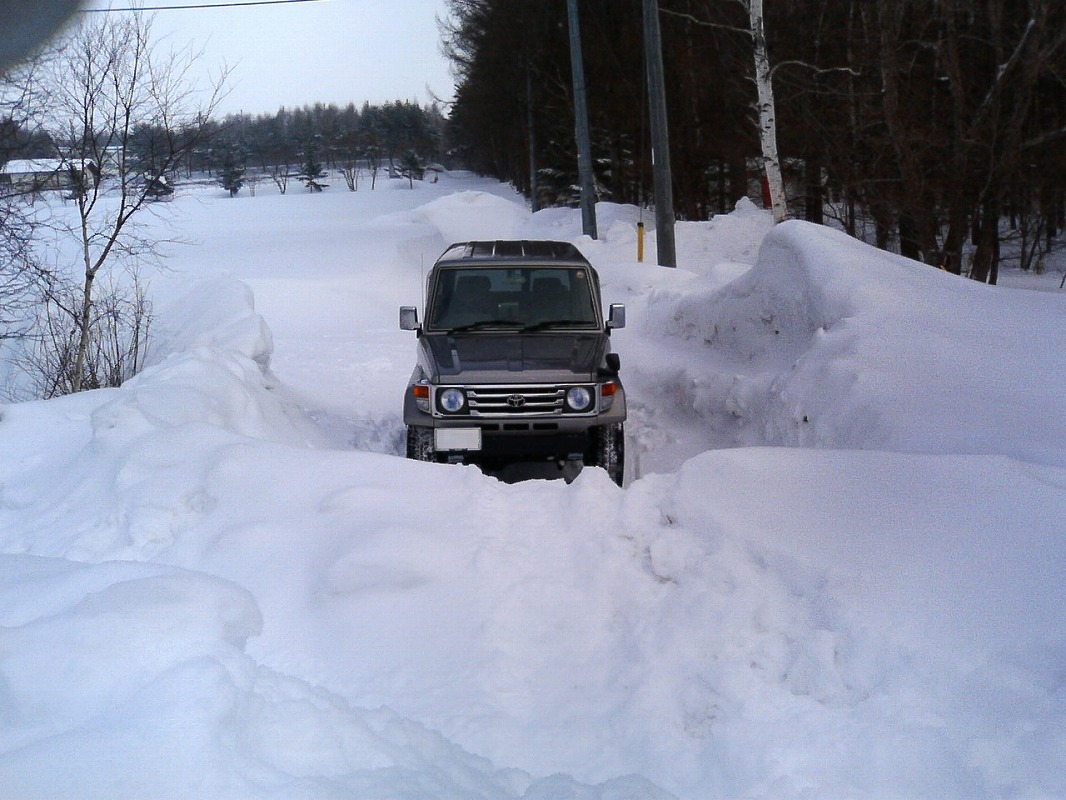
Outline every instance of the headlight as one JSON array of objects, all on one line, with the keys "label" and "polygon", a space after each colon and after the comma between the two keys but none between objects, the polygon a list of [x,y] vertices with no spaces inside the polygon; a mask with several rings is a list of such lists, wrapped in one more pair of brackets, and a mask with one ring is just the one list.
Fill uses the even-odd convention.
[{"label": "headlight", "polygon": [[441,410],[446,413],[453,414],[462,410],[466,403],[465,395],[461,389],[454,388],[447,388],[440,392],[438,396],[438,404]]},{"label": "headlight", "polygon": [[566,402],[569,408],[576,412],[582,412],[587,410],[591,406],[593,398],[592,393],[588,387],[579,386],[569,389],[566,395]]}]

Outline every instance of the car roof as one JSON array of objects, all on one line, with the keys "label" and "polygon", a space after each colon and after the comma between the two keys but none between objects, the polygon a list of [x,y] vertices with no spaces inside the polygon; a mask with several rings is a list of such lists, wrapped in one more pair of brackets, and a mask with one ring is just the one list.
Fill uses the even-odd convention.
[{"label": "car roof", "polygon": [[573,244],[567,242],[540,240],[495,240],[491,241],[472,241],[455,243],[448,247],[438,259],[435,266],[452,266],[487,267],[503,265],[577,267],[591,268],[590,263]]}]

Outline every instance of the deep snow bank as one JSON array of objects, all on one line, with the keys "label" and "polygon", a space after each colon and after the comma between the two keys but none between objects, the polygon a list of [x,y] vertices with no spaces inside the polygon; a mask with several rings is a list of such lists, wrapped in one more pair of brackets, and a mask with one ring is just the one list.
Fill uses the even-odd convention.
[{"label": "deep snow bank", "polygon": [[[347,564],[301,562],[305,552],[323,555],[314,543],[327,520],[306,507],[331,509],[320,488],[339,480],[347,493],[366,482],[368,464],[308,447],[327,444],[269,375],[270,335],[246,288],[229,280],[197,283],[162,313],[154,364],[119,389],[7,407],[0,423],[0,779],[5,796],[33,798],[251,797],[386,798],[408,795],[446,800],[573,797],[604,800],[667,797],[643,777],[614,778],[589,786],[562,775],[539,780],[518,769],[501,770],[424,726],[383,707],[365,711],[314,681],[272,670],[249,651],[248,640],[271,630],[270,642],[294,643],[308,619],[280,628],[289,605],[314,618],[320,592],[348,591]],[[366,565],[353,567],[377,585],[392,578]],[[293,571],[309,579],[292,584]]]},{"label": "deep snow bank", "polygon": [[[308,420],[264,367],[269,338],[241,286],[206,284],[166,310],[156,365],[122,389],[5,408],[0,433],[0,784],[23,796],[575,798],[626,800],[664,797],[648,780],[684,798],[1064,797],[1066,605],[1061,521],[1066,517],[1066,469],[1004,456],[753,447],[704,452],[668,474],[650,475],[621,490],[595,470],[573,482],[499,483],[474,469],[415,463],[381,454],[319,447]],[[741,264],[671,271],[621,261],[615,249],[631,243],[632,210],[617,208],[606,240],[587,246],[604,279],[606,299],[633,302],[633,325],[618,334],[628,386],[642,405],[634,429],[679,437],[733,424],[737,438],[782,437],[784,388],[802,398],[827,439],[848,434],[833,418],[894,385],[908,402],[936,413],[962,400],[991,419],[981,381],[953,372],[921,389],[908,376],[930,381],[928,354],[899,342],[908,330],[937,331],[951,309],[957,331],[980,326],[964,309],[1000,320],[1028,310],[1043,331],[1056,326],[1060,308],[979,291],[959,305],[950,282],[846,241],[788,225],[773,233],[756,268],[735,280],[749,246],[698,240],[737,227],[724,220],[684,227],[693,253],[734,253]],[[321,325],[348,342],[365,385],[332,400],[391,408],[410,365],[410,339],[395,329],[395,307],[418,293],[418,248],[440,244],[450,202],[398,212],[404,193],[392,190],[365,247],[349,248],[353,225],[373,205],[367,195],[274,199],[271,222],[304,207],[309,231],[260,279],[305,354],[322,354]],[[231,219],[263,238],[261,205],[220,203],[208,210],[235,253],[245,245]],[[857,442],[904,436],[908,418],[876,405]],[[457,198],[456,234],[481,211],[511,221],[513,210],[477,193]],[[576,213],[555,209],[520,226],[579,240]],[[974,372],[1014,380],[1002,352],[988,343]],[[1038,348],[1033,366],[1054,382],[1060,353]],[[973,433],[963,418],[945,420],[944,442],[963,441]],[[860,377],[838,389],[823,380],[849,369]],[[723,319],[749,332],[713,338]],[[284,229],[261,248],[265,255],[286,246]],[[1039,436],[1023,430],[1017,440],[1028,449]],[[309,371],[331,362],[301,358]]]},{"label": "deep snow bank", "polygon": [[800,221],[779,225],[764,239],[755,267],[724,287],[688,294],[680,299],[667,297],[650,308],[650,327],[660,326],[685,341],[705,345],[705,356],[716,360],[712,371],[704,360],[693,366],[691,377],[700,383],[695,409],[706,418],[736,421],[738,443],[895,450],[911,452],[1004,454],[1039,463],[1066,465],[1066,395],[1062,370],[1049,370],[1066,350],[1066,328],[1043,324],[1060,313],[1062,302],[1058,295],[983,286],[871,248],[841,233]]},{"label": "deep snow bank", "polygon": [[484,759],[465,752],[433,732],[384,708],[374,711],[354,709],[340,697],[260,666],[243,651],[247,637],[259,633],[262,622],[251,594],[226,581],[170,568],[124,562],[91,565],[27,556],[0,556],[0,781],[5,797],[47,798],[394,798],[400,795],[449,799],[577,796],[595,800],[666,796],[640,779],[616,780],[597,787],[581,786],[566,777],[536,783],[518,771],[498,772]]}]

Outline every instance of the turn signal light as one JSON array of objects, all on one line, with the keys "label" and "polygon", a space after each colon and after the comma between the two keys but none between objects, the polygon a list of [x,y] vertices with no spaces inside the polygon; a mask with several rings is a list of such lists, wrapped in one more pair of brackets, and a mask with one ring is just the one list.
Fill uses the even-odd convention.
[{"label": "turn signal light", "polygon": [[618,390],[618,384],[613,382],[607,382],[601,385],[601,396],[606,397],[614,396]]},{"label": "turn signal light", "polygon": [[430,395],[429,386],[422,384],[416,384],[412,386],[413,395],[417,399],[428,400]]}]

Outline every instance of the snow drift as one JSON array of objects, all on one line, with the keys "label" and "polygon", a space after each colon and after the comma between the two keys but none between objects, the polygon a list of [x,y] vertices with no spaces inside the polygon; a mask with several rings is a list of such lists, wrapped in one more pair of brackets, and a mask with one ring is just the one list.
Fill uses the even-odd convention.
[{"label": "snow drift", "polygon": [[[189,225],[211,231],[247,230],[264,254],[305,224],[317,233],[294,240],[306,262],[282,283],[265,260],[232,277],[207,270],[234,241],[218,234],[190,266],[208,277],[172,294],[151,368],[120,389],[3,407],[0,435],[0,782],[15,797],[295,797],[574,798],[1051,797],[1066,795],[1066,702],[1061,671],[1066,653],[1066,508],[1062,296],[976,287],[800,222],[768,228],[757,210],[679,228],[683,268],[667,272],[629,261],[634,209],[605,207],[602,241],[581,240],[575,211],[524,213],[506,191],[469,178],[418,191],[270,197],[189,207]],[[585,249],[603,276],[605,299],[630,303],[631,326],[617,335],[629,392],[639,399],[628,434],[642,466],[623,491],[594,469],[574,480],[504,484],[471,468],[414,463],[396,457],[390,433],[375,439],[381,452],[356,451],[333,438],[345,414],[365,422],[393,407],[410,367],[410,341],[395,329],[395,306],[417,299],[418,250],[495,220],[518,237],[562,233]],[[346,337],[363,383],[341,393],[329,344]],[[282,324],[272,335],[237,277],[260,289]],[[344,314],[337,300],[363,287],[378,305]],[[347,245],[356,218],[374,242],[355,256]],[[318,369],[324,377],[316,386],[288,382]],[[1034,344],[1018,320],[1042,332]]]},{"label": "snow drift", "polygon": [[840,233],[798,221],[776,227],[764,240],[756,266],[724,288],[696,292],[652,310],[652,321],[684,340],[702,342],[721,364],[713,378],[694,368],[692,378],[701,381],[698,413],[736,419],[738,440],[749,444],[894,450],[907,452],[1004,454],[1035,462],[1066,466],[1066,396],[1048,371],[1066,347],[1062,326],[1034,329],[1031,321],[1051,319],[1062,310],[1062,296],[1038,292],[1012,293],[1007,303],[1002,289],[981,285],[873,249]]}]

